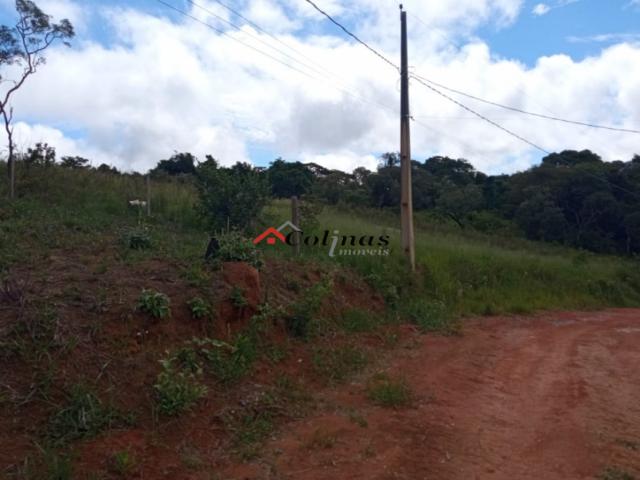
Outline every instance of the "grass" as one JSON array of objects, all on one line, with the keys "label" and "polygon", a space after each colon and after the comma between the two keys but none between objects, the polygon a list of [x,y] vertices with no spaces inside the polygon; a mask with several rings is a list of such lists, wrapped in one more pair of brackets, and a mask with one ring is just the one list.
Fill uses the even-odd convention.
[{"label": "grass", "polygon": [[315,349],[312,359],[314,369],[316,373],[325,379],[328,383],[341,383],[348,379],[350,376],[360,372],[366,367],[369,362],[369,355],[362,348],[352,345],[345,345],[343,346],[319,347]]},{"label": "grass", "polygon": [[[337,230],[344,235],[391,235],[391,255],[387,257],[371,256],[328,256],[328,247],[309,247],[302,250],[303,259],[336,263],[356,270],[381,292],[390,306],[405,306],[399,312],[426,331],[443,330],[451,332],[450,319],[468,315],[519,314],[548,309],[588,309],[612,306],[640,306],[640,270],[637,260],[589,253],[547,244],[532,242],[517,238],[508,238],[437,228],[426,224],[416,232],[416,253],[418,273],[414,278],[408,278],[400,253],[398,219],[393,213],[368,210],[362,215],[326,208],[319,217],[320,229]],[[288,202],[274,202],[267,210],[266,217],[274,220],[289,218]],[[288,256],[288,246],[268,250],[270,255]]]},{"label": "grass", "polygon": [[409,405],[412,399],[412,393],[410,387],[404,379],[398,378],[392,378],[386,374],[382,373],[378,373],[371,378],[367,385],[367,397],[376,405],[388,408],[396,408]]},{"label": "grass", "polygon": [[65,403],[55,412],[50,417],[47,428],[47,437],[57,444],[63,444],[73,440],[84,438],[91,438],[105,430],[117,425],[131,424],[132,419],[127,417],[111,406],[106,404],[89,388],[83,385],[76,385],[71,390]]}]

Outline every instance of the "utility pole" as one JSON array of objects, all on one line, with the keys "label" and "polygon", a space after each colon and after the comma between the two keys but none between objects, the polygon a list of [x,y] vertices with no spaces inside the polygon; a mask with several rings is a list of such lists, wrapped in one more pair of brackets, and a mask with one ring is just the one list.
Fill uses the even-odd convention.
[{"label": "utility pole", "polygon": [[401,146],[400,150],[401,162],[401,226],[402,248],[409,262],[411,271],[415,271],[415,247],[413,215],[411,169],[410,122],[409,95],[408,53],[407,40],[407,27],[406,12],[400,4],[401,16]]}]

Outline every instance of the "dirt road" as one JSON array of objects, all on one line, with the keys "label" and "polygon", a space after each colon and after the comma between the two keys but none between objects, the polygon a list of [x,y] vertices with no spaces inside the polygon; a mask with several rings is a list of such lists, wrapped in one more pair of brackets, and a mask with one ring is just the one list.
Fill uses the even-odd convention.
[{"label": "dirt road", "polygon": [[420,336],[387,363],[387,374],[406,377],[416,397],[411,407],[391,410],[374,406],[366,399],[364,379],[330,392],[323,412],[288,426],[265,447],[263,464],[235,468],[227,473],[234,478],[336,479],[605,479],[610,480],[640,478],[640,310],[614,310],[595,313],[556,313],[524,318],[489,318],[469,321],[461,337]]}]

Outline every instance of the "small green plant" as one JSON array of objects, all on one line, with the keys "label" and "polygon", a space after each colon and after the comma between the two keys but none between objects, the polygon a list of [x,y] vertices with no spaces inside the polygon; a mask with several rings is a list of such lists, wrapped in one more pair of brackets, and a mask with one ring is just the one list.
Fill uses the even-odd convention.
[{"label": "small green plant", "polygon": [[320,348],[316,349],[312,358],[314,369],[317,373],[326,379],[331,383],[337,383],[345,381],[349,376],[359,372],[364,369],[368,362],[368,356],[364,350],[354,346],[347,345],[334,347]]},{"label": "small green plant", "polygon": [[161,414],[168,416],[173,416],[191,408],[198,400],[206,395],[207,391],[206,386],[200,383],[197,378],[201,373],[200,369],[196,372],[186,371],[175,365],[175,357],[169,357],[160,361],[162,369],[154,386],[158,409]]},{"label": "small green plant", "polygon": [[128,248],[134,250],[147,250],[152,248],[152,243],[151,238],[147,229],[141,228],[137,228],[126,231],[123,235],[122,240],[123,244]]},{"label": "small green plant", "polygon": [[195,297],[187,303],[190,309],[191,314],[194,319],[200,319],[206,317],[210,315],[210,307],[206,301],[199,297]]},{"label": "small green plant", "polygon": [[212,371],[215,377],[223,383],[230,383],[239,379],[247,373],[251,367],[257,356],[256,346],[249,335],[240,335],[235,341],[233,345],[222,341],[209,339],[194,339],[191,343],[197,347],[206,360],[205,366]]},{"label": "small green plant", "polygon": [[112,407],[104,405],[102,401],[88,388],[82,385],[76,385],[71,391],[65,404],[50,417],[47,429],[47,436],[59,443],[64,443],[76,439],[93,437],[104,430],[116,425],[130,423],[129,419]]},{"label": "small green plant", "polygon": [[234,307],[240,309],[244,308],[249,305],[245,295],[244,289],[234,286],[229,294],[229,298]]},{"label": "small green plant", "polygon": [[161,319],[171,316],[170,303],[169,298],[163,293],[152,290],[144,289],[141,293],[138,302],[137,309],[148,314],[154,318]]},{"label": "small green plant", "polygon": [[134,472],[137,464],[137,461],[134,455],[128,450],[122,450],[113,454],[109,461],[109,470],[121,477],[127,477]]},{"label": "small green plant", "polygon": [[411,390],[404,379],[394,379],[383,373],[378,373],[371,378],[367,386],[367,397],[376,405],[389,408],[396,408],[407,405],[411,402],[412,396]]}]

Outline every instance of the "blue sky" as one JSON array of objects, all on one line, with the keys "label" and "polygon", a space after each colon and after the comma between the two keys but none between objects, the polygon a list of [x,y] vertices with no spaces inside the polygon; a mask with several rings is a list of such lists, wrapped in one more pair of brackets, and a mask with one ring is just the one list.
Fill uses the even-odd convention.
[{"label": "blue sky", "polygon": [[[500,29],[490,26],[481,29],[477,34],[487,41],[496,55],[519,60],[533,67],[539,57],[565,53],[578,61],[587,56],[597,55],[603,47],[613,44],[620,40],[620,34],[633,35],[640,41],[640,6],[634,6],[627,0],[581,0],[563,6],[559,6],[540,16],[532,13],[535,6],[542,2],[536,1],[526,1],[522,14],[512,26]],[[596,41],[595,36],[614,35],[607,40]],[[558,2],[549,1],[548,5],[562,5]]]},{"label": "blue sky", "polygon": [[[275,158],[317,162],[329,167],[350,170],[361,165],[374,169],[379,153],[398,149],[397,74],[315,12],[302,0],[225,0],[292,48],[298,64],[271,47],[283,48],[271,38],[251,30],[240,18],[228,17],[245,29],[239,34],[185,0],[164,0],[311,75],[303,76],[151,0],[40,0],[37,4],[57,17],[69,15],[79,31],[71,49],[56,47],[50,52],[48,63],[15,99],[17,130],[23,147],[40,140],[54,144],[60,154],[77,154],[126,169],[144,170],[176,151],[191,151],[201,157],[209,153],[225,163],[247,160],[262,166]],[[535,111],[595,123],[637,128],[640,124],[640,0],[440,0],[436,2],[405,0],[410,23],[412,71],[481,97]],[[467,158],[488,173],[520,170],[538,162],[543,155],[412,82],[412,113],[418,121],[413,126],[413,158],[421,159],[438,154]],[[516,115],[459,97],[479,112],[548,150],[592,148],[608,160],[629,158],[640,149],[638,137],[566,126]],[[318,4],[391,59],[398,58],[398,9],[393,0],[317,0]],[[12,0],[0,0],[0,23],[12,23]],[[339,76],[320,78],[305,65],[308,58]],[[212,0],[195,0],[223,17],[228,13]]]}]

